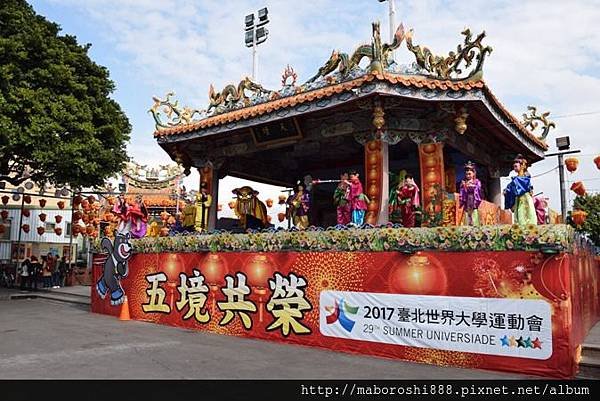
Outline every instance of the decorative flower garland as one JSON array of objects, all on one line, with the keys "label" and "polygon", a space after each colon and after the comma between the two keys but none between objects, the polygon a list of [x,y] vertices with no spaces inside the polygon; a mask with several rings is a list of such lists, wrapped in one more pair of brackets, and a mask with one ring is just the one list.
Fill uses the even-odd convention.
[{"label": "decorative flower garland", "polygon": [[145,237],[131,241],[135,253],[186,252],[241,252],[322,251],[389,251],[412,252],[419,250],[464,251],[545,250],[564,252],[572,251],[577,238],[573,228],[567,225],[542,225],[538,226],[498,225],[477,227],[459,226],[424,228],[398,228],[390,227],[368,228],[330,228],[326,230],[314,228],[303,231],[272,231],[237,234],[226,232],[219,232],[208,234],[178,234],[166,237]]}]

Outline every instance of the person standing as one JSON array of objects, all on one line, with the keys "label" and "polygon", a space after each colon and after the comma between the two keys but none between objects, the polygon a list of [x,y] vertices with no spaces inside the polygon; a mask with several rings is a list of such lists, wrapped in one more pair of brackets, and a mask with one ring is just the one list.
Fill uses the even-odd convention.
[{"label": "person standing", "polygon": [[32,286],[32,290],[37,291],[38,289],[38,282],[39,274],[41,270],[41,265],[37,257],[33,256],[32,255],[31,262],[31,266],[30,279]]},{"label": "person standing", "polygon": [[513,171],[518,174],[512,177],[511,181],[504,190],[505,200],[505,209],[512,209],[515,223],[521,225],[537,225],[537,218],[533,198],[531,193],[533,189],[531,182],[531,177],[527,169],[527,161],[520,153],[515,159],[513,163]]},{"label": "person standing", "polygon": [[348,225],[351,221],[350,189],[348,182],[349,177],[347,172],[345,172],[340,175],[340,181],[334,192],[333,198],[334,200],[334,205],[336,206],[337,218],[337,224],[342,225]]},{"label": "person standing", "polygon": [[398,204],[400,205],[400,212],[403,227],[416,227],[416,208],[420,206],[419,188],[415,182],[413,176],[407,173],[403,185],[397,189]]},{"label": "person standing", "polygon": [[212,196],[208,192],[208,186],[206,182],[202,182],[200,186],[200,192],[196,194],[195,205],[196,203],[195,228],[196,231],[206,231],[208,228],[208,222],[209,210],[212,203]]},{"label": "person standing", "polygon": [[43,288],[50,288],[51,286],[52,275],[51,271],[49,267],[49,260],[47,259],[51,258],[51,254],[49,254],[45,256],[42,256],[42,270]]},{"label": "person standing", "polygon": [[20,285],[20,289],[23,290],[30,289],[31,287],[30,278],[31,270],[31,263],[29,258],[28,258],[22,263],[21,268],[20,278],[21,282]]},{"label": "person standing", "polygon": [[66,260],[66,256],[62,256],[58,266],[58,273],[59,275],[58,284],[61,288],[65,286],[65,281],[68,268]]},{"label": "person standing", "polygon": [[463,209],[463,213],[460,224],[465,225],[476,226],[480,225],[480,221],[478,213],[478,209],[482,201],[482,191],[481,182],[476,177],[475,165],[469,161],[465,166],[465,178],[460,182],[459,205]]},{"label": "person standing", "polygon": [[288,198],[287,203],[289,206],[289,214],[288,218],[292,220],[293,224],[300,229],[305,229],[309,227],[309,212],[311,203],[310,194],[305,189],[305,185],[300,181],[298,181],[294,193]]},{"label": "person standing", "polygon": [[350,181],[347,182],[350,187],[350,204],[352,212],[352,223],[357,226],[361,226],[364,224],[364,220],[367,208],[367,203],[369,200],[363,192],[363,188],[359,178],[359,173],[354,170],[349,173]]}]

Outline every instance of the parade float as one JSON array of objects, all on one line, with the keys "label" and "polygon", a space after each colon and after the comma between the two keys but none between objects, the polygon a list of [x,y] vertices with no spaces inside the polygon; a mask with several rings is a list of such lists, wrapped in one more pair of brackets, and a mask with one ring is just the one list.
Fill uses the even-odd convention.
[{"label": "parade float", "polygon": [[[598,300],[598,264],[587,241],[565,224],[511,224],[511,212],[500,208],[502,193],[500,177],[508,175],[517,154],[531,163],[541,160],[547,147],[545,138],[552,124],[532,109],[521,122],[504,108],[482,79],[483,64],[492,49],[482,44],[484,33],[475,36],[465,29],[464,42],[446,56],[435,55],[427,48],[413,43],[413,31],[399,27],[392,43],[382,43],[378,23],[374,23],[371,44],[359,46],[351,55],[336,50],[312,78],[300,85],[291,66],[285,69],[280,90],[269,90],[247,78],[220,91],[211,86],[206,111],[179,106],[171,93],[164,98],[154,98],[155,137],[159,145],[187,172],[197,167],[203,187],[214,197],[208,216],[208,230],[154,238],[148,236],[132,240],[124,231],[99,242],[93,270],[96,287],[92,292],[92,311],[117,316],[125,305],[134,319],[211,332],[438,365],[497,370],[566,378],[576,375],[581,343],[600,315]],[[311,191],[310,227],[302,230],[249,230],[243,233],[220,230],[216,210],[219,179],[227,175],[293,188],[299,177],[319,177],[304,183]],[[334,188],[323,183],[353,169],[363,182],[368,201],[364,226],[336,225],[336,210],[331,201]],[[420,227],[403,227],[391,220],[390,198],[400,171],[411,174],[420,189]],[[458,183],[462,178],[462,167],[468,160],[477,164],[482,195],[478,226],[460,225],[465,213],[458,199]],[[236,188],[238,207],[248,216],[257,217],[260,204],[250,187]],[[397,65],[389,55],[404,45],[417,61],[407,66]]]}]

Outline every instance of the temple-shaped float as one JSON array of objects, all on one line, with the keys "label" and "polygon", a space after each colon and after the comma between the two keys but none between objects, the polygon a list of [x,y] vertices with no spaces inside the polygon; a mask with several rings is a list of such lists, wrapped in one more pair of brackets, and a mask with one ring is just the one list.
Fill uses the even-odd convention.
[{"label": "temple-shaped float", "polygon": [[[351,54],[336,50],[314,76],[301,85],[291,67],[285,69],[280,90],[270,90],[246,78],[219,91],[210,86],[208,109],[198,110],[180,106],[171,93],[155,99],[151,111],[156,123],[155,137],[159,145],[187,172],[197,167],[204,189],[213,196],[206,232],[132,240],[133,253],[118,251],[127,248],[125,236],[103,241],[105,254],[98,254],[93,268],[99,291],[93,291],[92,310],[117,316],[125,291],[132,318],[177,326],[420,362],[571,378],[576,373],[580,346],[587,331],[599,319],[598,266],[587,243],[564,224],[512,224],[512,212],[500,208],[502,193],[500,177],[509,175],[517,155],[531,163],[541,160],[547,148],[545,137],[554,124],[532,107],[521,122],[502,106],[482,78],[483,64],[492,49],[482,43],[485,33],[474,36],[468,29],[463,32],[464,42],[446,56],[435,55],[427,48],[413,43],[413,31],[398,27],[392,43],[382,43],[378,23],[374,23],[371,43],[357,47]],[[292,188],[300,177],[310,189],[312,200],[309,216],[311,227],[303,230],[269,230],[234,233],[220,230],[216,209],[219,178],[228,175]],[[368,199],[364,227],[336,226],[336,210],[332,203],[333,186],[321,183],[346,171],[357,171]],[[392,211],[400,177],[410,174],[419,188],[420,227],[410,228],[396,224]],[[475,163],[481,186],[478,226],[461,225],[465,214],[457,197],[467,162]],[[250,190],[238,194],[238,206],[250,216],[258,209]],[[405,45],[416,61],[405,67],[394,63],[390,54]],[[115,273],[114,265],[129,266],[127,277]]]}]

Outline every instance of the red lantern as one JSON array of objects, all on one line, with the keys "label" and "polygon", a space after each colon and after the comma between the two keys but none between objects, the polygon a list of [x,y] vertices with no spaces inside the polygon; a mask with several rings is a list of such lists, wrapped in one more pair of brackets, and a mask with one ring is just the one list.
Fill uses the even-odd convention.
[{"label": "red lantern", "polygon": [[76,211],[73,213],[73,217],[74,221],[77,221],[81,219],[82,217],[82,213],[80,211]]},{"label": "red lantern", "polygon": [[238,202],[234,201],[231,201],[227,203],[229,204],[228,205],[230,209],[234,209],[236,207],[236,203]]},{"label": "red lantern", "polygon": [[272,219],[272,216],[268,215],[267,214],[267,219],[268,223],[271,223]]},{"label": "red lantern", "polygon": [[577,181],[572,184],[570,189],[578,195],[580,196],[584,196],[586,195],[586,191],[583,182],[579,181]]},{"label": "red lantern", "polygon": [[273,205],[273,199],[270,198],[266,200],[266,204],[268,208],[271,208]]},{"label": "red lantern", "polygon": [[390,289],[393,293],[404,294],[435,295],[444,295],[447,289],[447,279],[445,271],[443,267],[439,261],[430,255],[425,254],[420,251],[394,266],[388,279]]},{"label": "red lantern", "polygon": [[576,158],[573,157],[565,159],[565,164],[568,171],[572,173],[572,172],[576,171],[579,163],[579,160]]},{"label": "red lantern", "polygon": [[41,222],[45,222],[46,220],[47,215],[45,213],[41,213],[40,215],[39,213],[39,218]]},{"label": "red lantern", "polygon": [[96,202],[96,198],[93,195],[89,195],[87,198],[87,199],[90,204],[94,204],[92,203]]},{"label": "red lantern", "polygon": [[23,199],[24,201],[24,203],[29,204],[31,203],[31,196],[29,195],[24,195]]},{"label": "red lantern", "polygon": [[28,209],[23,209],[22,212],[23,216],[26,217],[30,217],[30,210]]},{"label": "red lantern", "polygon": [[25,233],[29,233],[30,229],[30,228],[29,224],[24,224],[22,227],[22,228]]},{"label": "red lantern", "polygon": [[46,204],[47,200],[46,202],[46,199],[39,199],[39,204],[41,208],[44,208]]},{"label": "red lantern", "polygon": [[588,213],[582,210],[574,210],[571,214],[572,219],[574,223],[578,226],[580,226],[584,224],[586,220],[587,214]]},{"label": "red lantern", "polygon": [[259,288],[268,288],[268,279],[273,276],[275,269],[274,265],[266,255],[261,254],[257,254],[250,257],[242,270],[246,275],[248,279],[247,283],[251,286]]},{"label": "red lantern", "polygon": [[77,207],[81,204],[82,198],[80,195],[78,195],[74,197],[72,203],[74,208],[79,208]]},{"label": "red lantern", "polygon": [[207,283],[212,286],[219,286],[225,284],[225,277],[227,273],[227,267],[226,263],[224,259],[221,255],[214,253],[210,253],[205,257],[200,266],[200,269],[205,278]]},{"label": "red lantern", "polygon": [[278,216],[278,220],[279,222],[283,222],[285,219],[285,213],[278,213],[277,216]]},{"label": "red lantern", "polygon": [[6,220],[8,218],[9,214],[10,213],[6,210],[2,210],[2,212],[0,212],[0,214],[3,220]]},{"label": "red lantern", "polygon": [[87,199],[83,199],[81,202],[81,205],[84,210],[89,208],[90,204],[88,200]]},{"label": "red lantern", "polygon": [[223,206],[220,202],[217,206],[217,210],[220,211],[222,211]]},{"label": "red lantern", "polygon": [[40,226],[41,227],[37,227],[37,232],[39,235],[43,235],[45,232],[45,228]]},{"label": "red lantern", "polygon": [[160,234],[158,234],[162,237],[167,237],[169,233],[169,228],[167,227],[162,227],[160,230]]},{"label": "red lantern", "polygon": [[54,230],[55,234],[59,236],[62,234],[62,228],[58,227],[57,226]]},{"label": "red lantern", "polygon": [[599,170],[600,168],[600,155],[596,157],[593,160]]},{"label": "red lantern", "polygon": [[10,196],[5,195],[4,196],[3,195],[1,199],[4,206],[5,205],[8,203],[8,202],[10,198],[8,197]]},{"label": "red lantern", "polygon": [[113,206],[115,203],[115,197],[113,196],[109,196],[107,199],[108,204],[111,206]]},{"label": "red lantern", "polygon": [[63,201],[58,201],[57,204],[59,208],[60,209],[64,209],[65,205],[65,202]]},{"label": "red lantern", "polygon": [[62,219],[62,216],[60,215],[56,215],[55,218],[55,220],[57,224],[61,223]]},{"label": "red lantern", "polygon": [[86,233],[87,235],[91,235],[94,231],[94,227],[91,225],[87,225],[86,228]]},{"label": "red lantern", "polygon": [[76,236],[80,233],[80,226],[78,224],[74,224],[73,226],[72,224],[72,233],[75,237]]}]

